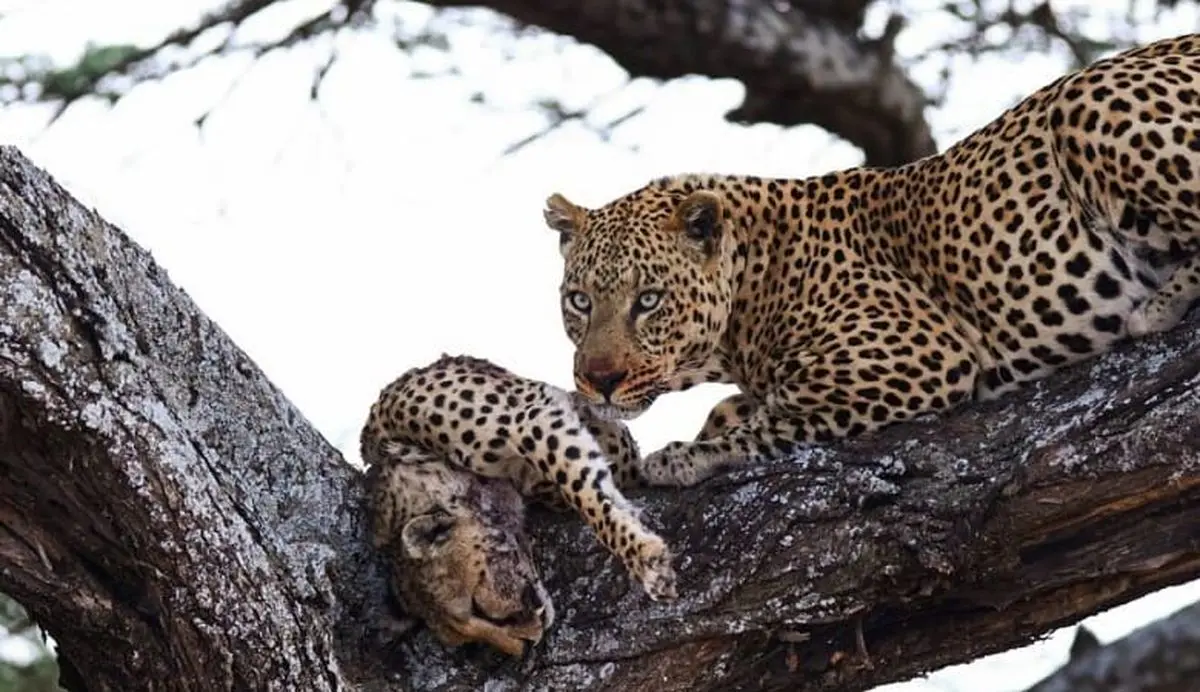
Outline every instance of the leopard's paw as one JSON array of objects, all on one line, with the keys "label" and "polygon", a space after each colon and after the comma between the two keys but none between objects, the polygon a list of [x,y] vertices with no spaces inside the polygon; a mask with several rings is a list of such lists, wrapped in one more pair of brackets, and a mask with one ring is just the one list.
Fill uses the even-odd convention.
[{"label": "leopard's paw", "polygon": [[689,451],[691,444],[683,442],[671,442],[663,448],[648,455],[641,463],[640,473],[649,485],[656,486],[685,487],[694,485],[711,476],[713,471],[696,463]]},{"label": "leopard's paw", "polygon": [[672,556],[664,541],[655,535],[642,542],[630,571],[641,583],[648,596],[655,601],[670,601],[677,599],[676,575],[671,564]]}]

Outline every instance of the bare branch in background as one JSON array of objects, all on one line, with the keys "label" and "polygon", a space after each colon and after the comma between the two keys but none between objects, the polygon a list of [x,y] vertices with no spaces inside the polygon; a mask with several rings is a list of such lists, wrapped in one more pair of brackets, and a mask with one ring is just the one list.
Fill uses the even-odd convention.
[{"label": "bare branch in background", "polygon": [[[993,4],[979,0],[946,2],[942,9],[971,27],[967,35],[934,46],[933,52],[968,55],[974,59],[991,52],[1024,53],[1045,53],[1056,43],[1064,45],[1071,55],[1070,69],[1079,69],[1095,61],[1103,55],[1131,44],[1133,40],[1127,27],[1123,32],[1116,26],[1112,37],[1097,39],[1086,36],[1076,26],[1082,18],[1077,10],[1064,17],[1046,0],[1027,10],[1017,10],[1017,3],[1011,1],[999,11],[992,8]],[[996,33],[997,27],[1005,30]]]},{"label": "bare branch in background", "polygon": [[[450,51],[446,36],[462,26],[490,26],[496,34],[517,42],[527,35],[549,31],[596,46],[628,71],[630,80],[643,77],[666,80],[694,74],[739,80],[746,88],[745,101],[726,116],[733,123],[815,124],[861,148],[868,164],[894,166],[933,152],[936,147],[923,113],[927,105],[940,103],[941,94],[927,94],[907,76],[907,66],[894,61],[893,42],[906,23],[902,3],[892,2],[893,16],[877,37],[865,36],[863,26],[873,0],[700,0],[688,3],[659,3],[646,0],[592,0],[584,4],[562,0],[433,0],[430,5],[442,8],[425,27],[388,26],[400,51]],[[150,46],[94,46],[75,65],[63,68],[33,56],[0,61],[0,101],[39,100],[56,104],[55,117],[85,95],[117,100],[134,84],[165,77],[216,56],[261,55],[348,30],[379,30],[387,0],[338,0],[273,41],[238,41],[239,28],[257,14],[286,0],[236,0]],[[976,0],[946,0],[939,10],[963,23],[963,34],[934,46],[916,61],[934,57],[947,61],[942,86],[950,78],[949,58],[959,54],[977,58],[997,52],[1047,51],[1053,45],[1065,46],[1075,67],[1133,42],[1130,26],[1113,25],[1110,36],[1094,39],[1080,28],[1091,9],[1056,10],[1049,1],[1032,6]],[[567,122],[582,122],[604,137],[612,132],[580,109],[544,109],[546,127],[508,147],[513,153]],[[194,41],[212,31],[226,31],[226,38],[211,49],[191,51]],[[334,58],[316,65],[311,95],[315,98]],[[450,63],[432,72],[416,71],[410,77],[454,76],[458,69]],[[1177,3],[1161,0],[1154,7],[1159,13]],[[492,15],[469,8],[485,7],[504,16]],[[555,98],[549,94],[537,97],[546,103]]]},{"label": "bare branch in background", "polygon": [[598,107],[606,100],[616,93],[621,91],[623,87],[597,98],[584,107],[573,109],[566,109],[559,101],[549,100],[538,103],[533,106],[546,118],[546,123],[542,128],[511,144],[503,150],[502,156],[512,155],[557,130],[568,123],[579,123],[603,141],[608,141],[619,126],[644,112],[646,108],[644,104],[631,108],[621,115],[607,120],[600,124],[592,123],[592,117]]},{"label": "bare branch in background", "polygon": [[[488,5],[522,23],[566,35],[602,49],[634,77],[669,79],[695,74],[739,80],[747,90],[742,104],[726,116],[733,122],[766,122],[787,126],[814,123],[862,148],[868,162],[881,165],[902,163],[933,152],[935,146],[923,113],[927,100],[921,89],[890,61],[891,47],[859,36],[859,30],[846,28],[849,17],[859,17],[866,4],[856,2],[845,5],[821,0],[781,3],[768,0],[704,0],[688,3],[659,3],[642,0],[596,0],[583,4],[561,0],[501,0]],[[467,3],[451,0],[432,4],[449,7]]]},{"label": "bare branch in background", "polygon": [[[68,67],[57,67],[37,55],[0,61],[4,74],[0,79],[0,87],[7,89],[12,100],[32,100],[53,102],[56,107],[51,123],[71,105],[84,97],[94,96],[114,103],[134,84],[161,79],[177,72],[191,68],[212,57],[245,54],[257,58],[273,51],[294,46],[316,37],[347,27],[363,25],[373,0],[350,0],[338,4],[298,24],[278,39],[262,42],[237,42],[236,37],[238,28],[257,13],[275,4],[278,0],[236,0],[222,8],[207,14],[191,26],[176,31],[151,46],[141,47],[127,45],[89,46],[78,63]],[[184,53],[201,34],[222,28],[228,32],[226,39],[210,51],[178,59],[165,58],[173,49]]]}]

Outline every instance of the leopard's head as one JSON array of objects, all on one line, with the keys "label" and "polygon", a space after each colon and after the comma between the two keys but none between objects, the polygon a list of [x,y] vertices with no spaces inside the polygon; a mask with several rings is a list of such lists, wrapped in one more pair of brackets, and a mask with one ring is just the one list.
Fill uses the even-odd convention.
[{"label": "leopard's head", "polygon": [[717,348],[727,326],[733,298],[733,256],[736,249],[726,205],[720,192],[679,181],[655,183],[596,209],[585,209],[556,194],[547,199],[546,223],[559,234],[564,267],[561,289],[561,307],[565,332],[575,345],[574,376],[576,387],[592,404],[627,419],[641,414],[678,374],[701,367]]}]

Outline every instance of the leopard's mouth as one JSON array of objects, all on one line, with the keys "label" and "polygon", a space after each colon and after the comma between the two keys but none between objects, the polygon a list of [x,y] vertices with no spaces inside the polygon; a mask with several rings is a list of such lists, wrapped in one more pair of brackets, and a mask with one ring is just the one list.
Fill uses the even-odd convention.
[{"label": "leopard's mouth", "polygon": [[632,420],[644,413],[653,404],[660,392],[656,387],[619,391],[607,400],[601,395],[581,388],[579,392],[591,410],[600,417],[611,420]]},{"label": "leopard's mouth", "polygon": [[607,397],[598,391],[583,377],[577,374],[575,378],[576,392],[598,416],[612,420],[632,420],[644,413],[655,401],[659,395],[667,390],[662,383],[662,379],[648,374],[642,374],[629,378]]},{"label": "leopard's mouth", "polygon": [[619,406],[614,404],[606,403],[596,403],[589,400],[588,405],[590,410],[595,414],[601,418],[609,420],[633,420],[645,412],[649,405],[638,407]]}]

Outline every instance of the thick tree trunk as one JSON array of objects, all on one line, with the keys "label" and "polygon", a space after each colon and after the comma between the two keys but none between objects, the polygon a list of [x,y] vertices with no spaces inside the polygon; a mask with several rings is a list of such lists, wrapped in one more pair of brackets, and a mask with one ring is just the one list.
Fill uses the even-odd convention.
[{"label": "thick tree trunk", "polygon": [[59,643],[61,654],[93,690],[342,689],[344,674],[334,653],[334,625],[357,602],[347,580],[365,575],[356,474],[248,360],[139,247],[72,198],[11,147],[0,154],[0,589],[24,603]]},{"label": "thick tree trunk", "polygon": [[886,35],[870,41],[860,35],[866,2],[861,0],[700,0],[693,2],[650,2],[646,0],[494,0],[483,4],[475,0],[426,0],[434,6],[484,5],[526,24],[535,25],[597,46],[635,77],[667,79],[694,74],[739,80],[747,90],[742,105],[727,115],[734,122],[765,122],[788,126],[813,123],[863,149],[867,164],[885,166],[903,164],[934,152],[936,147],[923,113],[928,97],[892,59],[892,41],[901,24],[891,24]]},{"label": "thick tree trunk", "polygon": [[[0,151],[0,589],[18,597],[57,640],[78,687],[91,690],[372,689],[487,689],[858,690],[1017,645],[1099,610],[1200,575],[1200,396],[1200,326],[1190,323],[1162,338],[1124,345],[1115,353],[997,402],[714,479],[696,489],[642,493],[647,518],[677,550],[681,600],[653,605],[577,521],[535,511],[532,529],[561,620],[529,660],[517,663],[484,651],[445,651],[426,632],[394,637],[379,625],[386,597],[381,572],[365,541],[359,476],[138,246],[79,204],[11,147]],[[857,654],[859,633],[871,660]]]},{"label": "thick tree trunk", "polygon": [[1071,660],[1057,672],[1030,688],[1027,692],[1196,692],[1200,678],[1200,601],[1180,610],[1172,615],[1137,630],[1122,639],[1102,647],[1098,645],[1072,654]]}]

